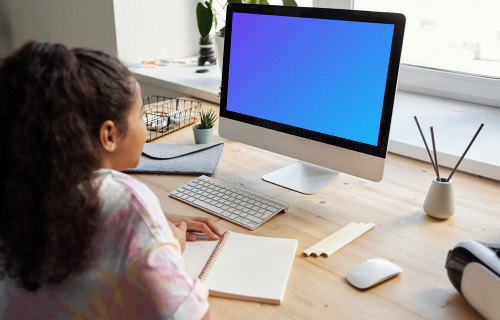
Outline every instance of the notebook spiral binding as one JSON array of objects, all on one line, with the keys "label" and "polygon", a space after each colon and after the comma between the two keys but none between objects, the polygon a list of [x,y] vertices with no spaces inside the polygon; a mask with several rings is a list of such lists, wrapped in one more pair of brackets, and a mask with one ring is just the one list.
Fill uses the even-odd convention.
[{"label": "notebook spiral binding", "polygon": [[200,274],[199,279],[203,282],[205,281],[215,262],[220,254],[221,251],[228,239],[230,234],[230,231],[226,231],[209,258],[207,263]]}]

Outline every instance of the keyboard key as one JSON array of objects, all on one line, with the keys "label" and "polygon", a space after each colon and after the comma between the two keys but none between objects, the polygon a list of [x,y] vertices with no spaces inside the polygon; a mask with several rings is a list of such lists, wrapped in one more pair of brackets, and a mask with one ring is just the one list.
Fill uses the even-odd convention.
[{"label": "keyboard key", "polygon": [[250,210],[248,213],[249,215],[256,216],[254,215],[258,214],[258,212],[254,210]]},{"label": "keyboard key", "polygon": [[194,200],[196,201],[193,201],[193,204],[201,206],[208,209],[209,210],[215,212],[219,214],[223,212],[223,210],[217,207],[207,203],[198,200]]},{"label": "keyboard key", "polygon": [[228,218],[233,220],[237,218],[238,216],[235,214],[231,214]]},{"label": "keyboard key", "polygon": [[271,212],[267,212],[260,218],[264,220],[273,215],[273,213]]},{"label": "keyboard key", "polygon": [[263,220],[261,219],[250,215],[249,214],[246,218],[251,221],[256,222],[254,223],[259,223]]},{"label": "keyboard key", "polygon": [[234,221],[238,223],[241,223],[242,222],[242,218],[241,218],[237,216],[238,217],[234,218]]}]

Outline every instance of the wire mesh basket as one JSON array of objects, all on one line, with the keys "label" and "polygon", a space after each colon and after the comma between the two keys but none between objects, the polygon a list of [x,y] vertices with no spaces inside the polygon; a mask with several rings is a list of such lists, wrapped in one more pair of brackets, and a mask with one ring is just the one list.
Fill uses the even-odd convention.
[{"label": "wire mesh basket", "polygon": [[166,97],[153,95],[154,96],[143,97],[144,111],[143,117],[145,121],[148,131],[147,141],[151,141],[184,127],[194,123],[199,118],[199,114],[203,103],[198,101]]}]

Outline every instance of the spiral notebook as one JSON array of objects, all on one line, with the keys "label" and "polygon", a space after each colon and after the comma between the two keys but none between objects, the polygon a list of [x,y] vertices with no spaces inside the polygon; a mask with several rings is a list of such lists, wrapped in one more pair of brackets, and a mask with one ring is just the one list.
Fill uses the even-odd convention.
[{"label": "spiral notebook", "polygon": [[199,277],[208,288],[211,296],[228,298],[273,304],[281,304],[285,291],[298,244],[298,240],[256,236],[227,231],[219,241],[201,240],[193,242],[186,242],[186,247],[183,255],[188,271],[192,277]]}]

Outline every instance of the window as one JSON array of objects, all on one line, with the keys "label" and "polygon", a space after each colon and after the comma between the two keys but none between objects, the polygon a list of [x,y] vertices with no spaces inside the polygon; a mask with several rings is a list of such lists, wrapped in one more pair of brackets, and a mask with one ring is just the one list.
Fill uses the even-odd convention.
[{"label": "window", "polygon": [[488,77],[500,78],[500,20],[498,16],[500,9],[500,2],[496,0],[417,0],[376,0],[356,0],[354,4],[356,9],[383,11],[387,10],[405,13],[407,20],[405,39],[405,44],[402,63],[477,75]]},{"label": "window", "polygon": [[366,10],[400,12],[406,15],[407,21],[402,57],[402,63],[400,81],[400,88],[490,105],[500,106],[500,50],[500,20],[497,15],[500,10],[500,0],[356,0],[353,7],[358,10]]}]

